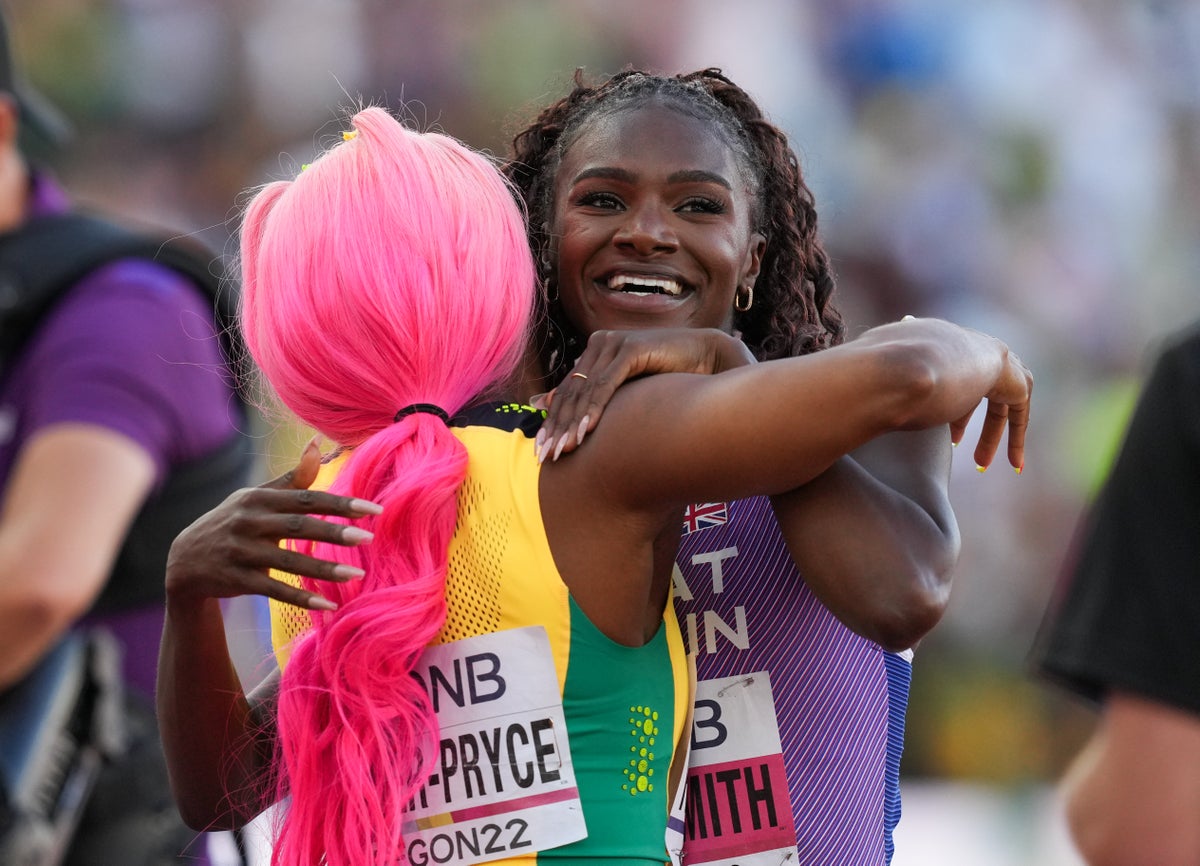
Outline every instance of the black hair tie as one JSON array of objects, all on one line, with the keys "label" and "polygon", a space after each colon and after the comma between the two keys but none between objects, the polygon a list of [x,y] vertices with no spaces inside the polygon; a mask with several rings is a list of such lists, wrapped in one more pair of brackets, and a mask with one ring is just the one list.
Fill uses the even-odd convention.
[{"label": "black hair tie", "polygon": [[424,403],[414,403],[402,408],[395,413],[393,421],[398,422],[403,418],[409,415],[417,413],[423,413],[435,415],[441,419],[445,424],[449,425],[450,421],[450,417],[448,413],[440,407],[434,404]]}]

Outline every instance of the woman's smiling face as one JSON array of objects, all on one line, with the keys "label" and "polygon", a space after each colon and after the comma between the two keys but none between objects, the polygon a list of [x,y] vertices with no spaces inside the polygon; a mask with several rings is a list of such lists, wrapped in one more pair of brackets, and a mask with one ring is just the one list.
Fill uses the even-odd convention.
[{"label": "woman's smiling face", "polygon": [[766,242],[752,227],[753,198],[732,149],[712,124],[687,115],[663,103],[654,101],[590,120],[564,154],[555,181],[551,231],[561,305],[569,320],[585,335],[597,330],[657,327],[712,327],[731,331],[735,291],[753,285]]}]

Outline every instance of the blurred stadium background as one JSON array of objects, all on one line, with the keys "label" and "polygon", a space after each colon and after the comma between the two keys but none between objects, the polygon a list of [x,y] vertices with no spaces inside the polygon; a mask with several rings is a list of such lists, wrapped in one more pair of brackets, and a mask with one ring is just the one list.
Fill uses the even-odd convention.
[{"label": "blurred stadium background", "polygon": [[[1162,335],[1200,314],[1196,276],[1200,246],[1200,5],[1181,0],[990,0],[985,4],[944,0],[507,0],[7,0],[16,53],[28,76],[74,123],[78,138],[70,152],[44,156],[83,202],[180,226],[227,251],[244,189],[293,172],[342,129],[345,109],[360,100],[405,109],[421,127],[433,126],[498,154],[539,107],[563,93],[576,66],[598,75],[633,64],[671,72],[716,65],[752,93],[792,138],[817,199],[823,233],[839,277],[840,302],[854,333],[905,314],[941,316],[1003,336],[1033,369],[1037,382],[1026,472],[1018,478],[1001,463],[980,477],[967,453],[957,455],[952,484],[964,536],[964,552],[947,618],[918,649],[904,761],[905,815],[898,832],[896,866],[946,864],[1073,866],[1050,786],[1093,723],[1090,711],[1028,677],[1028,653],[1079,516],[1110,460],[1150,353]],[[263,439],[273,466],[285,465],[305,436],[287,428]],[[247,677],[262,667],[248,656]]]}]

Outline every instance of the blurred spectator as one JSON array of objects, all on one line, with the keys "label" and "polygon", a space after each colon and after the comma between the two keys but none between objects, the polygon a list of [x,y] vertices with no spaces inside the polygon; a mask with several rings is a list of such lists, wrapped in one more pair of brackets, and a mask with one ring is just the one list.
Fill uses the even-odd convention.
[{"label": "blurred spectator", "polygon": [[[151,866],[178,862],[197,835],[182,825],[171,799],[152,710],[156,647],[163,622],[163,577],[167,547],[177,532],[247,479],[250,463],[245,414],[219,341],[231,307],[212,254],[158,231],[135,231],[73,209],[62,186],[28,157],[27,135],[62,144],[66,130],[14,73],[5,18],[0,17],[0,741],[4,783],[0,793],[0,859],[7,863],[128,864]],[[42,687],[60,687],[76,714],[59,715],[55,702],[41,704]],[[87,770],[97,752],[110,757],[96,778]],[[80,821],[65,861],[57,857]],[[196,845],[186,862],[207,862]],[[82,788],[61,787],[64,776]],[[29,860],[33,849],[52,852]],[[99,675],[112,660],[110,679]],[[87,805],[80,817],[74,797]]]},{"label": "blurred spectator", "polygon": [[1200,327],[1199,323],[1170,344],[1158,358],[1140,398],[1113,470],[1087,519],[1080,549],[1071,557],[1061,600],[1053,606],[1036,658],[1043,674],[1101,705],[1099,727],[1069,769],[1063,785],[1071,834],[1092,866],[1192,866],[1200,862],[1200,460]]}]

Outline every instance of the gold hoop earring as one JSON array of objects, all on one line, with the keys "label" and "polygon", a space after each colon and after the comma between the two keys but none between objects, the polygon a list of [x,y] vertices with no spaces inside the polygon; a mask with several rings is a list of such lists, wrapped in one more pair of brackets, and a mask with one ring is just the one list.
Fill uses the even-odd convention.
[{"label": "gold hoop earring", "polygon": [[[737,312],[745,312],[752,308],[753,300],[753,284],[743,287],[741,287],[735,292],[734,307]],[[742,300],[744,287],[745,292],[745,300],[743,304]]]}]

